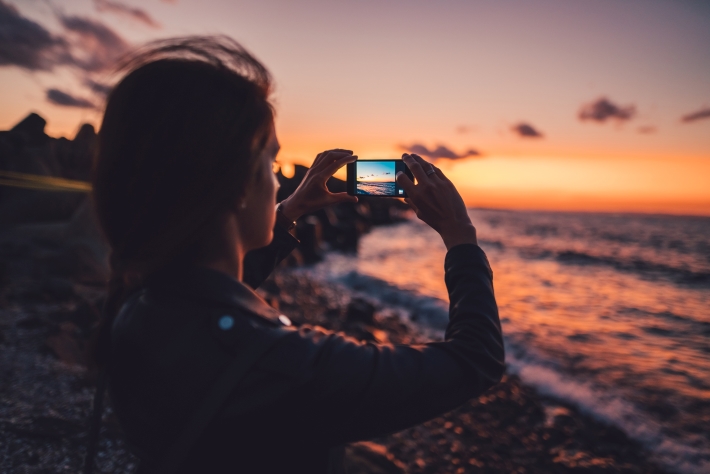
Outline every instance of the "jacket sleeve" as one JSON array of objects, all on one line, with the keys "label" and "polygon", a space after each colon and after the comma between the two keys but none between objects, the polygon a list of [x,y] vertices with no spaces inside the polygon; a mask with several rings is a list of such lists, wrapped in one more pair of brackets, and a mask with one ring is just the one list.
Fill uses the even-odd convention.
[{"label": "jacket sleeve", "polygon": [[445,335],[445,341],[418,345],[395,345],[362,343],[342,335],[315,328],[303,328],[284,338],[258,365],[263,369],[293,374],[297,388],[288,393],[286,406],[297,408],[283,413],[283,419],[291,419],[295,435],[321,443],[334,444],[371,438],[404,429],[451,410],[484,391],[499,381],[504,371],[504,353],[501,329],[492,283],[492,273],[484,253],[477,245],[463,244],[450,249],[445,260],[446,282],[450,298],[450,319]]},{"label": "jacket sleeve", "polygon": [[243,263],[243,282],[256,290],[268,277],[281,260],[290,254],[300,242],[294,237],[284,228],[276,224],[273,231],[273,240],[268,246],[250,251],[245,255]]}]

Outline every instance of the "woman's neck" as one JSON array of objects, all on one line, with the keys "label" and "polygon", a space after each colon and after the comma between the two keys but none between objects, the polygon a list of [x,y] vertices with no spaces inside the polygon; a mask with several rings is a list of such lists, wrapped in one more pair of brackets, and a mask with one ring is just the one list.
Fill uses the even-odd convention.
[{"label": "woman's neck", "polygon": [[244,252],[237,221],[231,214],[208,236],[200,246],[200,250],[195,263],[200,266],[202,266],[225,273],[241,282],[243,275],[243,264]]}]

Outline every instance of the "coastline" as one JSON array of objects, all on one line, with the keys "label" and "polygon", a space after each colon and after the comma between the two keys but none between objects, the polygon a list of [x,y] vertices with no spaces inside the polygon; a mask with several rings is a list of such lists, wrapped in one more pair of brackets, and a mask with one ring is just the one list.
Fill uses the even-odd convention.
[{"label": "coastline", "polygon": [[[418,473],[511,472],[581,472],[668,473],[666,469],[650,460],[651,454],[617,428],[597,421],[566,402],[539,394],[534,388],[523,383],[518,376],[506,372],[500,383],[456,409],[424,423],[391,435],[372,440],[388,458],[404,472]],[[395,315],[379,308],[371,301],[366,301],[343,292],[335,285],[312,280],[302,273],[282,266],[258,290],[267,301],[290,317],[294,323],[317,325],[336,331],[342,331],[356,339],[398,344],[426,342]]]},{"label": "coastline", "polygon": [[[615,427],[605,425],[562,402],[540,395],[514,375],[507,374],[502,381],[479,397],[448,413],[412,428],[348,448],[346,461],[350,472],[462,473],[467,472],[592,472],[663,473],[668,471],[650,461],[650,454]],[[31,293],[31,280],[13,282],[3,288],[0,315],[0,369],[3,373],[0,409],[0,443],[3,452],[0,471],[19,472],[54,472],[63,465],[69,470],[78,470],[82,462],[86,439],[86,429],[94,382],[79,360],[86,334],[94,319],[103,291],[97,286],[76,284],[54,289],[40,297]],[[341,290],[335,285],[314,281],[295,268],[283,265],[257,290],[268,302],[290,317],[295,324],[310,324],[345,333],[359,340],[395,343],[424,342],[398,316]],[[115,418],[108,406],[105,411],[97,465],[100,471],[133,472],[137,461],[128,451]]]}]

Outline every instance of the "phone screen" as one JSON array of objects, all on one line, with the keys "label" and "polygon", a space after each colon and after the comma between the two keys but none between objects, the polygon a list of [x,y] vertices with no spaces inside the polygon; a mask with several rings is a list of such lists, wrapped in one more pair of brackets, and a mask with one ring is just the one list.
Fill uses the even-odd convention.
[{"label": "phone screen", "polygon": [[396,174],[400,171],[410,174],[408,169],[402,160],[357,160],[349,171],[351,184],[352,194],[362,196],[401,197],[406,197],[406,192],[395,182]]}]

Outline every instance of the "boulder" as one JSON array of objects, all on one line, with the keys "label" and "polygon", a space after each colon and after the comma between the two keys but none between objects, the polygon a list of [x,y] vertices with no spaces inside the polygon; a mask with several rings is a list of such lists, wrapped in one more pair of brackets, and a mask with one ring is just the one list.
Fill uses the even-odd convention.
[{"label": "boulder", "polygon": [[375,306],[362,298],[353,298],[349,303],[346,310],[346,320],[349,322],[359,322],[370,325],[374,323]]},{"label": "boulder", "polygon": [[[79,179],[89,179],[92,158],[96,143],[94,128],[82,127],[75,140],[71,142],[63,138],[57,139],[49,137],[44,131],[46,121],[37,114],[32,113],[8,131],[0,132],[0,170],[34,175],[60,177]],[[83,192],[50,191],[5,185],[0,187],[0,228],[21,224],[39,222],[61,221],[69,218],[85,197]]]}]

